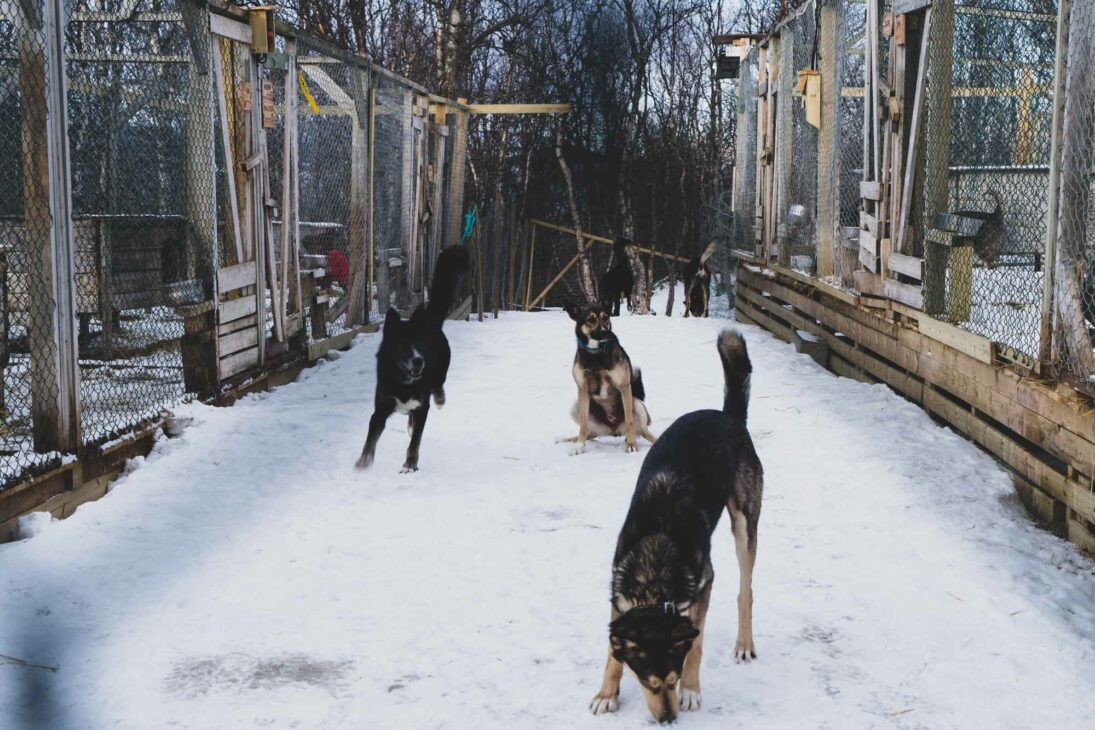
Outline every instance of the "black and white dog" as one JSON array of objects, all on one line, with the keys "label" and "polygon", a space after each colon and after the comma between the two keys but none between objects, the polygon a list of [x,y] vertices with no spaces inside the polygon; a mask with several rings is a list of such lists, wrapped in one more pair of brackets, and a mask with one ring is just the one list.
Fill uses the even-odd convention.
[{"label": "black and white dog", "polygon": [[450,363],[451,350],[442,330],[443,321],[450,309],[461,278],[469,266],[468,252],[462,246],[451,246],[441,252],[436,263],[427,305],[419,305],[408,321],[403,321],[395,308],[388,310],[377,356],[378,362],[374,412],[370,420],[368,435],[356,467],[366,469],[373,462],[376,446],[388,418],[394,412],[407,413],[412,434],[402,472],[418,470],[419,448],[430,405],[431,395],[439,408],[445,404],[444,385]]},{"label": "black and white dog", "polygon": [[683,274],[683,280],[685,288],[685,319],[690,315],[697,317],[707,317],[710,292],[710,284],[711,272],[707,263],[717,250],[717,241],[712,241],[700,255],[691,259],[684,269]]},{"label": "black and white dog", "polygon": [[626,300],[628,309],[632,308],[631,300],[634,286],[634,279],[627,248],[632,245],[629,238],[617,238],[613,245],[613,265],[603,275],[600,280],[601,302],[604,307],[610,310],[611,316],[620,316],[620,301],[621,297]]},{"label": "black and white dog", "polygon": [[714,575],[710,557],[712,535],[724,509],[730,517],[740,571],[736,659],[744,662],[756,657],[752,632],[752,583],[764,474],[746,426],[751,365],[744,340],[738,333],[727,329],[720,334],[717,345],[724,373],[725,388],[723,410],[701,410],[681,416],[658,439],[645,458],[614,555],[611,600],[610,647],[602,685],[589,707],[594,714],[616,711],[623,667],[628,665],[640,682],[649,709],[658,722],[673,722],[679,709],[694,710],[700,707],[699,674],[705,623]]}]

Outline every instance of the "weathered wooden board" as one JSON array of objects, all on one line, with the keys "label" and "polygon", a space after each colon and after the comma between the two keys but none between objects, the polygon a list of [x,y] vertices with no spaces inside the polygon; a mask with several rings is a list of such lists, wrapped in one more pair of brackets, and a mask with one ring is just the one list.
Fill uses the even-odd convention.
[{"label": "weathered wooden board", "polygon": [[921,334],[954,348],[984,363],[991,364],[995,362],[993,343],[988,339],[923,314],[918,320],[918,328]]},{"label": "weathered wooden board", "polygon": [[218,371],[220,379],[223,380],[228,378],[250,368],[257,366],[259,360],[258,347],[255,345],[248,349],[236,353],[220,359],[218,363]]},{"label": "weathered wooden board", "polygon": [[251,348],[256,347],[258,342],[258,335],[257,328],[252,325],[233,333],[218,337],[218,352],[222,361],[227,357],[238,352]]},{"label": "weathered wooden board", "polygon": [[871,274],[879,274],[879,262],[877,257],[871,253],[868,249],[863,247],[861,241],[861,246],[859,252],[859,261]]},{"label": "weathered wooden board", "polygon": [[890,253],[888,264],[890,271],[909,277],[918,281],[922,280],[923,272],[923,259],[894,252]]},{"label": "weathered wooden board", "polygon": [[864,181],[860,181],[859,185],[860,191],[860,197],[868,200],[877,201],[881,199],[881,183],[874,181],[868,182]]},{"label": "weathered wooden board", "polygon": [[[222,323],[217,326],[217,332],[219,336],[227,335],[248,328],[257,329],[257,320],[255,315],[249,315],[238,319]],[[221,350],[221,355],[226,354],[225,350]]]},{"label": "weathered wooden board", "polygon": [[240,264],[233,265],[218,270],[217,274],[218,284],[218,292],[223,294],[236,289],[254,285],[256,281],[256,266],[254,260]]},{"label": "weathered wooden board", "polygon": [[230,322],[255,313],[257,308],[256,300],[254,296],[246,296],[235,299],[218,303],[219,315],[219,321],[223,323]]},{"label": "weathered wooden board", "polygon": [[886,279],[884,282],[883,295],[914,308],[919,309],[923,309],[923,295],[921,287],[902,283],[891,279]]}]

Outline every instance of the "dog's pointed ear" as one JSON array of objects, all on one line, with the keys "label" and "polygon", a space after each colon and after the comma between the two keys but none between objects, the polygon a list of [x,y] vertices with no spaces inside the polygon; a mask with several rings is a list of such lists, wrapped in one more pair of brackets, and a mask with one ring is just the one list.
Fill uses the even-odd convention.
[{"label": "dog's pointed ear", "polygon": [[671,632],[671,638],[675,648],[687,651],[691,646],[694,640],[698,637],[700,632],[695,627],[690,619],[682,616],[674,625]]},{"label": "dog's pointed ear", "polygon": [[401,318],[398,310],[392,307],[387,312],[384,324],[384,333],[387,334],[400,324]]},{"label": "dog's pointed ear", "polygon": [[578,322],[580,315],[580,308],[575,304],[571,302],[565,302],[563,306],[565,310],[572,320]]}]

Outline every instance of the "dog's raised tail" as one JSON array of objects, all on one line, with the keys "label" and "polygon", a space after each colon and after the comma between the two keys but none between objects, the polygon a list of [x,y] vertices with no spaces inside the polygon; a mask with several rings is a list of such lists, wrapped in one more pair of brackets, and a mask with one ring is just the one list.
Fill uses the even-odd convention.
[{"label": "dog's raised tail", "polygon": [[701,266],[705,265],[708,260],[716,253],[718,246],[717,240],[712,240],[707,246],[701,254],[700,261]]},{"label": "dog's raised tail", "polygon": [[727,328],[721,332],[718,338],[717,347],[724,371],[725,386],[723,412],[730,416],[743,422],[746,422],[752,369],[745,341],[739,332]]},{"label": "dog's raised tail", "polygon": [[466,248],[458,245],[448,247],[441,251],[436,262],[429,291],[429,301],[427,306],[430,313],[438,319],[443,319],[453,307],[456,293],[461,277],[469,270],[469,256]]}]

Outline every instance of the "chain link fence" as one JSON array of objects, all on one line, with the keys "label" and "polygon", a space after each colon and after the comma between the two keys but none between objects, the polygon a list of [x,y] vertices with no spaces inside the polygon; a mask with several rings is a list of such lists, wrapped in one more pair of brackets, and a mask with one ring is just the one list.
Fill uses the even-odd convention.
[{"label": "chain link fence", "polygon": [[1056,3],[1030,0],[997,0],[989,6],[975,0],[958,0],[933,6],[928,47],[923,186],[916,248],[910,253],[924,258],[924,311],[995,341],[1004,349],[1037,359],[1039,352],[1040,308],[1043,287],[1056,29]]},{"label": "chain link fence", "polygon": [[199,0],[137,0],[136,4],[87,0],[0,0],[0,243],[0,489],[98,448],[155,420],[186,397],[214,395],[222,382],[311,351],[306,347],[377,318],[391,304],[409,308],[422,300],[436,254],[463,202],[448,199],[465,167],[453,159],[459,129],[442,99],[436,120],[429,115],[436,97],[361,58],[294,31],[277,35],[274,48],[257,57],[238,31],[211,34],[209,9]]},{"label": "chain link fence", "polygon": [[1059,210],[1055,256],[1053,298],[1052,357],[1060,373],[1078,381],[1090,392],[1095,392],[1095,73],[1095,4],[1088,2],[1072,2],[1068,28],[1068,51],[1065,58],[1066,70],[1061,138]]},{"label": "chain link fence", "polygon": [[0,0],[0,162],[5,172],[0,178],[0,269],[3,273],[0,324],[4,336],[0,348],[0,480],[9,481],[25,471],[44,467],[57,461],[50,425],[34,418],[60,399],[52,364],[57,357],[53,318],[54,303],[51,281],[51,248],[56,229],[51,198],[52,192],[47,150],[56,120],[49,116],[51,88],[57,77],[47,45],[47,11],[43,5]]}]

